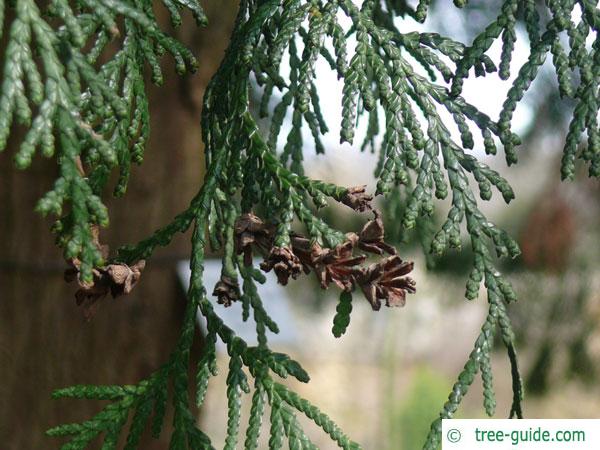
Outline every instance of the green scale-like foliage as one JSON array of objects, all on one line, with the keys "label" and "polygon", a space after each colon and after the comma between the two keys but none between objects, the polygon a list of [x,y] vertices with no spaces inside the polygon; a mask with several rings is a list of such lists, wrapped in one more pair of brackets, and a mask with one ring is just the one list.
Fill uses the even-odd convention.
[{"label": "green scale-like foliage", "polygon": [[[587,165],[590,176],[600,177],[600,144],[598,125],[600,58],[598,31],[600,12],[592,0],[504,0],[495,19],[468,45],[432,32],[403,32],[397,26],[396,15],[424,22],[430,2],[423,0],[414,5],[404,0],[241,0],[229,47],[205,94],[201,121],[207,168],[204,183],[186,210],[139,244],[122,247],[114,258],[104,262],[93,228],[108,225],[108,214],[100,196],[114,169],[120,174],[113,194],[124,195],[132,163],[141,163],[149,129],[149,112],[144,73],[148,67],[153,83],[161,84],[161,56],[166,52],[174,58],[179,74],[195,70],[197,64],[190,51],[161,30],[154,17],[154,7],[167,7],[175,27],[181,22],[180,11],[189,10],[200,26],[207,21],[197,0],[52,0],[44,10],[33,0],[0,1],[1,32],[8,34],[0,97],[0,151],[16,125],[26,130],[14,160],[18,168],[27,168],[36,152],[56,159],[61,172],[53,188],[38,203],[39,212],[59,217],[53,230],[67,260],[79,260],[80,282],[91,283],[94,269],[108,263],[131,264],[150,257],[157,246],[167,246],[175,234],[194,227],[188,302],[179,341],[165,364],[135,386],[77,386],[56,391],[54,396],[108,400],[106,408],[84,423],[59,425],[47,434],[71,438],[62,449],[83,449],[101,433],[105,449],[115,448],[121,434],[127,431],[126,449],[136,449],[147,426],[155,436],[160,435],[168,402],[172,402],[174,415],[170,449],[213,448],[207,435],[197,428],[188,393],[189,383],[196,383],[196,404],[202,405],[211,377],[216,376],[216,340],[225,342],[229,357],[227,384],[228,421],[225,448],[258,448],[263,416],[270,405],[268,448],[315,449],[295,416],[303,413],[343,448],[360,448],[316,407],[276,380],[290,376],[307,383],[309,377],[297,362],[268,348],[267,331],[279,332],[259,297],[256,285],[266,280],[259,269],[245,263],[239,252],[237,219],[258,210],[266,223],[273,224],[272,248],[287,250],[299,236],[291,230],[295,221],[305,229],[307,241],[324,249],[339,249],[348,237],[319,218],[318,209],[337,201],[361,211],[366,209],[348,200],[354,191],[303,176],[303,126],[307,126],[318,153],[326,152],[320,137],[329,131],[319,103],[321,93],[315,75],[317,61],[323,57],[343,85],[340,143],[354,143],[358,118],[365,115],[369,125],[362,147],[379,153],[376,194],[394,196],[402,201],[401,232],[417,227],[432,256],[461,247],[461,229],[466,229],[474,257],[465,297],[476,300],[483,281],[489,309],[473,349],[423,447],[432,450],[440,444],[441,419],[453,416],[479,371],[482,375],[485,411],[491,416],[496,411],[490,357],[498,333],[509,357],[514,388],[510,417],[521,417],[522,388],[507,305],[517,299],[511,285],[497,269],[497,257],[516,257],[520,251],[515,241],[481,212],[477,197],[488,201],[496,189],[508,204],[515,196],[505,178],[469,153],[475,144],[474,132],[480,133],[486,153],[494,155],[501,144],[508,164],[516,163],[519,138],[511,130],[512,115],[548,56],[553,62],[561,95],[574,100],[575,108],[566,139],[561,171],[563,178],[573,178],[578,160]],[[479,77],[497,71],[501,79],[509,79],[519,20],[525,23],[531,54],[514,79],[497,122],[460,97],[464,82],[473,73]],[[223,253],[222,298],[242,301],[244,320],[255,320],[258,346],[250,347],[222,322],[202,282],[206,246]],[[199,310],[208,323],[206,342],[194,382],[188,377],[196,314]],[[349,327],[355,283],[343,287],[333,324],[333,334],[340,337]],[[268,120],[269,131],[263,135],[249,103],[253,81],[262,89],[258,115]],[[240,436],[240,404],[254,388],[245,439]],[[442,225],[435,230],[432,219],[438,199],[451,199]],[[498,39],[503,46],[498,67],[486,53]],[[275,151],[287,116],[292,120],[280,155]],[[454,0],[459,8],[468,2]]]}]

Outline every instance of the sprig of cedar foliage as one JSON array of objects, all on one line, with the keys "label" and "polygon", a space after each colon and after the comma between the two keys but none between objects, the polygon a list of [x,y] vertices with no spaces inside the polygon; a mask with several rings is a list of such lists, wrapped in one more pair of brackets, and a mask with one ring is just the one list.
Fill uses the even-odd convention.
[{"label": "sprig of cedar foliage", "polygon": [[[0,151],[5,149],[13,123],[25,127],[27,131],[15,156],[15,165],[22,170],[29,166],[35,153],[39,150],[46,158],[55,157],[59,163],[60,175],[53,188],[39,202],[37,208],[44,215],[50,214],[61,217],[55,226],[59,244],[64,250],[65,258],[82,260],[81,273],[83,281],[92,281],[92,268],[103,265],[102,256],[93,242],[91,225],[108,226],[108,213],[100,197],[112,170],[119,170],[119,180],[114,190],[116,196],[125,192],[132,162],[141,163],[149,131],[148,104],[145,85],[144,68],[147,62],[151,69],[153,82],[161,84],[162,76],[159,59],[166,51],[175,59],[177,71],[183,73],[196,70],[197,63],[191,52],[176,40],[161,31],[154,16],[151,2],[141,0],[124,2],[110,0],[69,2],[65,0],[52,0],[44,12],[34,0],[10,1],[12,21],[5,26],[9,36],[4,59],[2,90],[0,97]],[[206,20],[199,5],[192,1],[165,1],[172,13],[185,6],[191,10],[200,25]],[[99,61],[109,43],[118,41],[119,49],[110,58]],[[6,6],[3,0],[0,7],[2,17]],[[81,175],[82,165],[86,168],[87,177]],[[56,18],[62,25],[52,27]],[[176,24],[179,16],[172,16]]]},{"label": "sprig of cedar foliage", "polygon": [[[461,228],[466,227],[474,257],[465,297],[476,299],[484,282],[489,310],[473,349],[425,443],[425,450],[438,448],[442,418],[453,416],[479,370],[482,374],[485,412],[494,415],[495,403],[490,358],[497,329],[512,365],[514,401],[509,416],[521,417],[522,389],[507,305],[516,298],[510,284],[496,268],[496,257],[517,256],[520,249],[510,236],[487,219],[470,184],[475,180],[481,200],[490,200],[494,187],[508,204],[514,197],[511,187],[499,174],[467,152],[475,146],[474,132],[480,133],[487,153],[494,155],[500,142],[509,164],[516,162],[518,137],[511,132],[512,114],[549,54],[553,59],[561,94],[577,102],[565,144],[562,177],[572,178],[577,158],[588,164],[590,176],[600,175],[600,152],[597,121],[600,56],[597,31],[600,13],[591,0],[548,0],[543,9],[532,0],[504,0],[497,17],[469,46],[435,33],[401,32],[393,16],[409,16],[423,22],[430,2],[422,0],[414,9],[404,0],[354,2],[350,0],[241,0],[231,41],[221,65],[205,92],[202,126],[207,168],[204,184],[188,208],[160,230],[137,245],[123,247],[112,261],[127,265],[150,257],[157,246],[168,245],[175,233],[194,227],[188,302],[179,341],[165,365],[135,386],[77,386],[56,391],[55,396],[107,400],[110,404],[88,421],[51,428],[47,434],[71,438],[63,449],[81,449],[102,433],[104,449],[116,448],[121,433],[129,422],[126,449],[136,449],[147,426],[160,435],[171,385],[174,417],[170,449],[212,448],[209,437],[198,429],[190,408],[188,385],[196,383],[196,404],[202,405],[210,378],[216,374],[216,340],[226,343],[230,361],[227,379],[228,416],[226,448],[234,448],[240,439],[240,396],[251,391],[248,373],[254,380],[251,414],[243,446],[256,449],[266,404],[271,407],[269,448],[282,448],[286,439],[292,449],[314,448],[294,415],[302,412],[324,430],[341,448],[359,448],[324,413],[275,380],[291,376],[305,383],[309,377],[298,363],[269,349],[266,331],[279,331],[257,295],[256,283],[264,282],[264,274],[241,259],[236,226],[240,217],[259,210],[271,246],[289,259],[278,260],[280,280],[298,276],[293,242],[306,242],[335,260],[353,239],[334,229],[319,217],[317,209],[334,201],[363,210],[369,202],[357,192],[303,176],[303,126],[309,128],[318,152],[326,151],[319,138],[329,130],[319,105],[320,92],[315,79],[316,60],[324,58],[343,83],[341,142],[353,143],[358,116],[366,116],[369,124],[363,147],[379,151],[377,194],[401,196],[405,205],[401,225],[404,231],[431,220],[438,199],[451,198],[446,220],[427,245],[435,256],[462,245]],[[11,20],[0,28],[8,33],[0,101],[0,150],[4,148],[14,125],[27,130],[14,159],[18,168],[28,167],[36,151],[56,159],[61,171],[53,189],[39,201],[39,212],[60,216],[54,230],[67,259],[80,261],[81,283],[92,283],[94,269],[105,264],[91,230],[109,223],[100,195],[114,169],[120,172],[114,195],[124,194],[131,164],[141,162],[149,130],[144,71],[148,65],[153,83],[162,82],[160,55],[170,53],[180,73],[194,70],[197,64],[188,49],[159,29],[152,9],[160,3],[169,10],[174,26],[180,23],[180,10],[188,9],[201,26],[207,21],[197,0],[149,0],[52,1],[44,12],[33,0],[8,1]],[[463,82],[472,71],[479,77],[498,70],[486,53],[497,38],[503,43],[498,75],[505,80],[509,75],[518,17],[525,22],[532,52],[512,84],[499,120],[495,121],[460,97]],[[222,283],[215,292],[227,300],[242,300],[244,319],[254,318],[259,344],[251,348],[219,319],[202,281],[206,245],[223,253]],[[337,279],[342,290],[332,332],[339,337],[350,323],[352,291],[358,284],[366,294],[364,272],[348,265],[346,279]],[[194,380],[187,379],[197,310],[207,319],[207,341]],[[248,94],[253,79],[263,89],[259,115],[270,118],[270,132],[263,136],[252,113]],[[292,124],[281,155],[275,151],[286,115]],[[306,229],[306,238],[291,230],[294,220]],[[325,270],[324,287],[336,278]],[[289,66],[289,76],[280,74],[283,62]],[[278,90],[277,105],[271,110],[269,104]],[[112,53],[106,47],[115,41],[119,50]],[[341,16],[347,16],[351,25],[345,28]],[[0,0],[0,18],[7,7]]]}]

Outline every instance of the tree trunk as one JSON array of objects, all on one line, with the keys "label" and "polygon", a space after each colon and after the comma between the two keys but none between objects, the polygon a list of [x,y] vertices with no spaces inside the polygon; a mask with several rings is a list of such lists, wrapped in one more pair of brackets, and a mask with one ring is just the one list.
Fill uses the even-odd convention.
[{"label": "tree trunk", "polygon": [[[90,383],[107,384],[134,383],[148,375],[166,361],[178,336],[184,301],[174,270],[175,261],[189,257],[189,236],[178,236],[167,249],[160,250],[148,264],[140,282],[130,296],[104,300],[93,320],[86,323],[74,301],[75,287],[64,282],[62,275],[65,265],[48,229],[50,223],[32,211],[35,203],[51,186],[57,172],[54,162],[38,158],[29,170],[18,173],[12,162],[13,152],[10,148],[0,155],[0,319],[0,438],[1,448],[11,450],[58,448],[58,442],[44,436],[44,430],[60,423],[85,420],[101,409],[102,403],[82,400],[50,400],[52,389],[69,385]],[[184,80],[176,76],[171,63],[165,65],[165,86],[151,89],[152,135],[144,164],[133,173],[126,197],[109,202],[111,227],[101,234],[101,240],[115,248],[123,243],[136,242],[170,220],[187,205],[201,185],[203,162],[199,123],[201,97],[204,87],[219,63],[231,29],[236,2],[211,0],[205,4],[210,23],[207,29],[197,30],[190,20],[178,32],[200,58],[200,72]],[[168,433],[171,418],[167,416],[163,436],[159,441],[148,440],[140,446],[144,449],[164,449],[168,447]]]}]

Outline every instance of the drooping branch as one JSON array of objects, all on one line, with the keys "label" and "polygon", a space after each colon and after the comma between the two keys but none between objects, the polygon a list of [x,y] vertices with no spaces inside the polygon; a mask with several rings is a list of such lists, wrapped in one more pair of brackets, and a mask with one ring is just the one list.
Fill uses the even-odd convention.
[{"label": "drooping branch", "polygon": [[[386,240],[374,197],[363,187],[345,187],[312,179],[304,174],[304,126],[309,130],[317,153],[325,153],[322,137],[330,129],[320,107],[316,63],[322,57],[342,83],[341,143],[354,144],[358,119],[367,115],[368,129],[361,147],[380,152],[375,195],[402,195],[405,206],[399,225],[403,232],[426,222],[433,236],[424,239],[426,251],[436,255],[462,247],[464,228],[474,257],[465,297],[475,300],[484,282],[489,310],[470,356],[428,437],[425,449],[437,447],[442,418],[452,417],[480,369],[482,373],[485,411],[492,416],[496,407],[490,361],[496,327],[507,350],[513,381],[511,416],[521,417],[522,390],[511,326],[505,306],[517,298],[508,280],[498,271],[496,257],[514,257],[520,253],[516,242],[483,214],[475,195],[488,202],[496,189],[508,204],[515,194],[500,174],[467,152],[475,146],[474,132],[481,135],[486,153],[494,155],[501,144],[509,164],[516,163],[519,139],[510,129],[514,111],[536,77],[547,55],[551,53],[561,94],[576,102],[564,149],[562,177],[573,178],[577,159],[588,165],[590,176],[600,175],[600,141],[598,137],[598,8],[589,0],[547,1],[548,22],[543,21],[533,1],[503,0],[497,17],[468,45],[431,32],[402,32],[394,15],[425,21],[430,1],[421,0],[413,10],[404,0],[366,0],[359,6],[350,0],[241,0],[229,47],[205,93],[201,124],[206,156],[206,177],[197,195],[173,221],[135,245],[124,246],[112,257],[104,253],[97,236],[98,226],[108,226],[108,214],[101,197],[113,171],[118,172],[114,195],[124,195],[132,163],[140,163],[149,133],[149,113],[144,67],[148,65],[153,83],[162,83],[160,56],[167,51],[174,59],[178,73],[191,72],[198,66],[191,52],[159,28],[151,1],[102,0],[97,2],[52,0],[48,11],[56,20],[48,21],[34,0],[15,0],[10,23],[0,99],[0,150],[4,149],[14,121],[27,129],[15,160],[18,167],[27,168],[37,150],[56,159],[61,173],[54,186],[38,203],[39,212],[59,217],[54,230],[86,302],[96,302],[101,295],[127,293],[139,279],[142,261],[151,261],[153,252],[193,226],[190,287],[180,340],[163,367],[135,386],[78,386],[57,391],[57,397],[106,399],[112,403],[86,423],[57,426],[48,434],[73,437],[63,448],[82,448],[103,432],[105,448],[114,448],[132,410],[127,448],[135,448],[153,411],[152,433],[160,434],[168,397],[168,384],[173,382],[174,427],[170,448],[212,448],[208,437],[195,426],[188,396],[190,353],[198,309],[208,323],[206,345],[196,375],[197,403],[202,404],[210,377],[216,374],[216,340],[226,343],[230,360],[227,381],[228,417],[226,448],[234,448],[238,442],[241,394],[251,392],[244,366],[254,379],[253,413],[246,436],[246,448],[256,448],[265,404],[271,405],[270,447],[281,448],[286,437],[292,448],[314,448],[293,414],[303,412],[343,448],[359,448],[327,416],[273,379],[291,375],[306,383],[308,376],[298,363],[269,349],[266,330],[279,331],[259,297],[256,284],[266,281],[262,271],[274,271],[281,284],[313,272],[324,290],[335,285],[341,292],[332,332],[340,337],[349,326],[353,295],[360,291],[374,308],[403,305],[416,284],[407,276],[412,268]],[[472,71],[482,76],[498,70],[501,79],[509,78],[518,20],[525,20],[531,53],[514,80],[497,122],[461,98],[462,86]],[[207,294],[209,287],[223,306],[242,301],[244,319],[254,318],[259,345],[251,348],[224,325]],[[341,203],[358,213],[375,213],[361,230],[345,234],[319,216],[320,207]],[[207,21],[197,0],[162,0],[175,27],[181,22],[180,10],[189,10],[200,26]],[[207,247],[222,253],[222,274],[217,286],[203,286],[204,257]],[[267,134],[259,127],[248,95],[255,82],[262,94],[258,114],[269,123]],[[435,229],[433,217],[439,201],[451,197],[443,224]],[[496,39],[503,41],[498,67],[487,54]],[[276,146],[288,115],[291,125],[281,152]],[[265,258],[259,269],[253,266],[253,253]],[[581,9],[581,19],[573,20],[575,7]],[[376,259],[367,265],[367,253]],[[6,5],[0,1],[0,18]],[[111,41],[118,51],[108,51]]]}]

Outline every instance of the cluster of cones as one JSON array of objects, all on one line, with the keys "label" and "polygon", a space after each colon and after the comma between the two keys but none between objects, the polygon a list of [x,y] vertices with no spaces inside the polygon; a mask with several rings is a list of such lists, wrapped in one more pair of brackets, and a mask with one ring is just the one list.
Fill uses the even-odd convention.
[{"label": "cluster of cones", "polygon": [[[415,281],[406,275],[413,270],[413,263],[404,261],[398,256],[395,248],[384,242],[384,227],[379,212],[370,208],[371,197],[364,194],[364,186],[350,189],[342,202],[359,211],[372,210],[375,217],[368,221],[359,233],[346,233],[344,242],[333,248],[325,248],[304,236],[294,233],[290,233],[290,245],[283,247],[274,246],[275,227],[265,223],[258,217],[251,213],[243,214],[235,223],[236,252],[244,256],[244,263],[248,266],[252,264],[252,255],[255,248],[266,257],[260,268],[266,272],[273,270],[282,285],[286,285],[290,278],[297,279],[303,272],[307,274],[314,272],[322,288],[327,289],[332,283],[344,291],[352,291],[358,287],[362,291],[374,310],[379,310],[383,302],[387,306],[404,306],[406,299],[406,294],[415,292]],[[218,296],[219,302],[227,306],[240,297],[237,281],[223,275],[215,288],[213,295]],[[356,250],[381,256],[376,262],[363,266],[368,257],[365,253],[360,253]]]},{"label": "cluster of cones", "polygon": [[[235,223],[235,245],[237,254],[243,255],[244,265],[251,266],[254,250],[266,256],[260,267],[266,272],[273,270],[282,285],[286,285],[290,278],[296,279],[303,273],[307,274],[314,273],[323,289],[327,289],[332,284],[349,293],[357,288],[362,291],[374,310],[379,310],[384,302],[386,306],[404,306],[407,293],[415,293],[415,281],[407,276],[413,269],[413,263],[401,260],[395,249],[384,241],[384,226],[379,213],[371,207],[372,196],[365,194],[365,187],[349,188],[341,202],[358,211],[372,211],[375,217],[368,221],[359,233],[347,233],[343,242],[333,248],[325,248],[302,235],[291,232],[289,246],[274,246],[276,227],[266,223],[252,213],[242,214]],[[130,266],[123,263],[114,263],[93,269],[93,279],[90,283],[80,280],[81,260],[73,259],[68,262],[70,266],[65,272],[66,282],[77,281],[79,287],[75,295],[77,304],[83,306],[85,318],[89,319],[94,315],[99,301],[109,294],[114,298],[130,293],[139,280],[146,261],[141,260]],[[213,292],[220,303],[229,306],[232,302],[240,299],[240,291],[237,279],[222,275]],[[108,247],[99,243],[98,228],[92,227],[92,239],[105,260],[108,256]],[[373,263],[365,264],[368,257],[366,252],[381,257]]]},{"label": "cluster of cones", "polygon": [[[78,289],[75,294],[76,301],[77,305],[82,306],[84,316],[88,321],[93,317],[97,309],[98,302],[109,294],[114,298],[129,294],[137,283],[145,266],[145,261],[141,260],[130,266],[123,263],[115,263],[93,269],[93,280],[90,282],[84,282],[80,277],[81,261],[76,258],[68,261],[70,267],[65,271],[64,276],[67,282],[77,281]],[[99,232],[98,227],[94,226],[92,230],[93,241],[105,261],[108,257],[108,246],[99,244]]]}]

